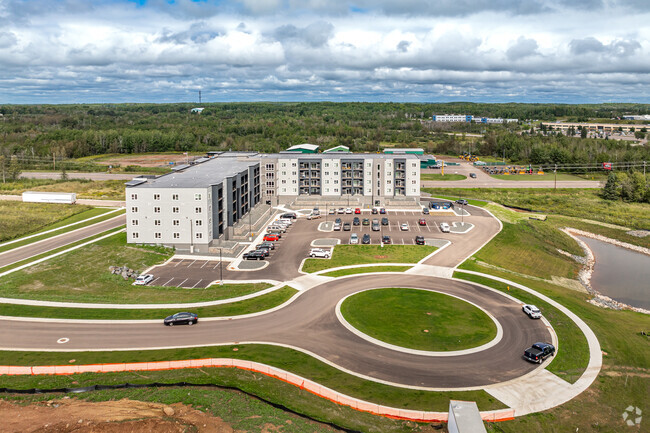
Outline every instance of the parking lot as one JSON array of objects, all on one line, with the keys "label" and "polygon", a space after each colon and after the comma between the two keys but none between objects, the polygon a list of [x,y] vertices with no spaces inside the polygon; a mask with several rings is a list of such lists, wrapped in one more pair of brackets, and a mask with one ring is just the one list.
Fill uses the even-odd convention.
[{"label": "parking lot", "polygon": [[[149,272],[154,275],[154,280],[148,285],[168,287],[195,288],[205,288],[212,282],[219,279],[220,275],[220,271],[219,267],[221,262],[217,260],[200,260],[178,259],[173,259],[164,266],[156,267]],[[229,262],[223,262],[224,272]]]}]

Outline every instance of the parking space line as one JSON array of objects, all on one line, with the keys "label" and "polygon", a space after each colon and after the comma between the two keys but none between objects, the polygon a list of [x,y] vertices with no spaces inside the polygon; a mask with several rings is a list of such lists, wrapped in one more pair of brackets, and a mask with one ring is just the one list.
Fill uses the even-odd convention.
[{"label": "parking space line", "polygon": [[184,283],[189,279],[187,278],[181,282],[178,286],[176,286],[177,288],[181,287],[183,283]]},{"label": "parking space line", "polygon": [[158,277],[156,278],[153,280],[152,280],[150,284],[153,285],[154,285],[155,282],[161,278]]},{"label": "parking space line", "polygon": [[179,264],[183,262],[183,259],[180,259],[182,260],[178,261],[174,267],[177,267]]},{"label": "parking space line", "polygon": [[167,284],[169,284],[173,279],[174,281],[174,277],[173,277],[171,278],[167,281],[167,282],[162,285],[163,286],[167,286]]},{"label": "parking space line", "polygon": [[204,264],[200,267],[201,269],[210,262],[206,260]]},{"label": "parking space line", "polygon": [[431,230],[428,224],[426,226],[429,232],[431,231]]},{"label": "parking space line", "polygon": [[202,280],[201,278],[195,285],[190,288],[195,288]]},{"label": "parking space line", "polygon": [[403,245],[405,244],[403,237],[401,240]]},{"label": "parking space line", "polygon": [[188,266],[188,268],[192,266],[197,260],[195,258],[195,260],[191,262]]},{"label": "parking space line", "polygon": [[217,261],[214,267],[213,266],[213,270],[217,268],[221,262]]}]

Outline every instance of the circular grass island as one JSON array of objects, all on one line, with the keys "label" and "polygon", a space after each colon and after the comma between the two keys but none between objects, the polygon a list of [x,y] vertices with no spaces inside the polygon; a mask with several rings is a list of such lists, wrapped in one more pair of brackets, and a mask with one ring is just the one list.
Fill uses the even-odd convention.
[{"label": "circular grass island", "polygon": [[496,324],[484,311],[469,303],[455,297],[432,291],[406,288],[383,288],[367,290],[350,296],[341,304],[340,311],[347,322],[361,332],[373,338],[389,344],[405,348],[427,351],[452,351],[469,349],[483,345],[493,340],[497,334]]}]

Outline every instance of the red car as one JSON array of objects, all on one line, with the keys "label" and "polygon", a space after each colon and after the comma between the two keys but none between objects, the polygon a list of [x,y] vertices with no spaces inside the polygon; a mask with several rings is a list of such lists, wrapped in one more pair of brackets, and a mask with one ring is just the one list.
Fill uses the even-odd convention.
[{"label": "red car", "polygon": [[356,214],[360,214],[361,212],[360,208],[355,208],[355,209],[354,213]]},{"label": "red car", "polygon": [[263,240],[265,241],[272,242],[277,241],[279,240],[279,236],[276,234],[268,234],[264,236]]},{"label": "red car", "polygon": [[418,222],[420,226],[426,226],[427,224],[425,219],[424,218],[420,218]]}]

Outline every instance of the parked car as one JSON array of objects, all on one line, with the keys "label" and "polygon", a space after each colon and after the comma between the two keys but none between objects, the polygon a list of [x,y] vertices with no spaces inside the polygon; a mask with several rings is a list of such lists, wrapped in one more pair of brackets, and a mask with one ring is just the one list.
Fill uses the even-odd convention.
[{"label": "parked car", "polygon": [[444,222],[440,224],[440,228],[441,232],[445,233],[449,233],[450,231],[450,225],[447,223]]},{"label": "parked car", "polygon": [[389,219],[386,217],[382,217],[381,222],[381,224],[385,226],[389,225]]},{"label": "parked car", "polygon": [[264,260],[266,255],[265,254],[265,253],[260,250],[255,250],[244,253],[242,257],[245,260]]},{"label": "parked car", "polygon": [[380,231],[379,219],[373,219],[372,224],[372,231]]},{"label": "parked car", "polygon": [[361,222],[359,217],[354,217],[353,221],[353,225],[356,226],[360,225]]},{"label": "parked car", "polygon": [[288,212],[280,215],[281,218],[291,219],[295,219],[297,218],[297,214],[293,212]]},{"label": "parked car", "polygon": [[554,355],[555,351],[555,348],[552,344],[539,342],[534,344],[529,348],[525,350],[523,357],[527,360],[532,362],[541,363],[547,358]]},{"label": "parked car", "polygon": [[263,248],[267,248],[273,250],[275,249],[275,244],[272,242],[262,242],[255,247],[258,249]]},{"label": "parked car", "polygon": [[428,207],[423,207],[422,213],[426,215],[429,215],[430,214],[429,209]]},{"label": "parked car", "polygon": [[338,218],[335,219],[335,223],[340,224],[342,224],[342,222],[341,218],[336,217]]},{"label": "parked car", "polygon": [[347,222],[343,224],[343,231],[350,231],[351,229],[351,224]]},{"label": "parked car", "polygon": [[425,245],[425,241],[423,236],[417,236],[416,235],[415,240],[416,245]]},{"label": "parked car", "polygon": [[370,224],[370,220],[368,218],[364,218],[362,222],[362,225],[366,226]]},{"label": "parked car", "polygon": [[362,244],[370,244],[371,238],[370,240],[370,235],[366,233],[366,234],[363,235],[362,240]]},{"label": "parked car", "polygon": [[400,226],[400,230],[404,231],[408,231],[409,230],[409,226],[408,223],[402,223]]},{"label": "parked car", "polygon": [[153,275],[149,274],[144,274],[137,277],[134,282],[133,285],[146,285],[152,281],[153,281],[154,277]]},{"label": "parked car", "polygon": [[358,235],[355,233],[353,233],[350,238],[350,244],[358,244],[359,242]]},{"label": "parked car", "polygon": [[418,222],[419,225],[422,226],[426,226],[427,224],[426,219],[422,218],[420,218]]},{"label": "parked car", "polygon": [[282,236],[282,234],[285,230],[281,228],[273,227],[267,229],[267,233],[270,234],[274,234],[278,236],[280,239]]},{"label": "parked car", "polygon": [[361,209],[359,208],[355,208],[354,213],[357,214],[361,214]]},{"label": "parked car", "polygon": [[312,214],[315,215],[320,215],[320,211],[318,207],[314,207],[312,211]]},{"label": "parked car", "polygon": [[379,211],[380,214],[386,214],[386,212],[385,208],[381,207]]},{"label": "parked car", "polygon": [[541,312],[536,306],[526,304],[528,305],[523,305],[522,309],[524,313],[528,315],[531,319],[540,319],[542,316]]},{"label": "parked car", "polygon": [[382,243],[386,244],[390,244],[392,243],[391,238],[389,235],[386,235],[382,236]]},{"label": "parked car", "polygon": [[373,207],[371,211],[372,214],[378,214],[379,210],[378,212],[378,208],[374,207]]},{"label": "parked car", "polygon": [[258,248],[254,251],[258,251],[262,253],[263,253],[264,257],[268,257],[270,253],[270,249],[268,248]]},{"label": "parked car", "polygon": [[183,324],[192,325],[198,322],[198,316],[193,313],[184,312],[180,312],[173,315],[169,316],[164,319],[164,325],[171,326]]},{"label": "parked car", "polygon": [[352,212],[353,212],[351,208],[346,208],[345,211],[346,214],[352,214]]},{"label": "parked car", "polygon": [[339,208],[338,210],[338,214],[343,214],[345,213],[345,209],[343,208]]},{"label": "parked car", "polygon": [[309,253],[309,257],[314,258],[330,258],[331,254],[329,250],[325,250],[320,248],[312,248]]},{"label": "parked car", "polygon": [[468,205],[468,201],[464,199],[460,199],[456,201],[457,204],[464,205]]},{"label": "parked car", "polygon": [[307,219],[310,220],[317,219],[321,218],[320,212],[319,214],[315,214],[311,213],[313,214],[308,215]]},{"label": "parked car", "polygon": [[329,215],[333,215],[336,214],[336,209],[334,208],[330,208],[328,212]]},{"label": "parked car", "polygon": [[335,222],[333,228],[334,231],[340,231],[341,229],[341,224]]},{"label": "parked car", "polygon": [[469,174],[470,178],[475,178],[477,177],[475,173],[471,173]]},{"label": "parked car", "polygon": [[281,238],[276,234],[268,234],[264,236],[263,241],[274,242],[279,240]]}]

